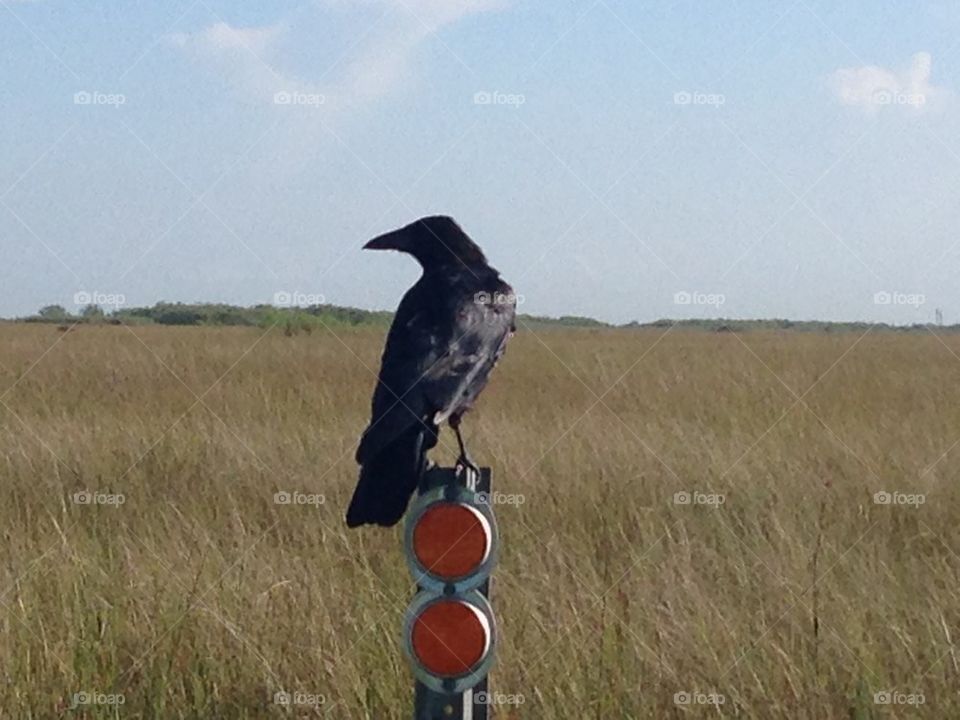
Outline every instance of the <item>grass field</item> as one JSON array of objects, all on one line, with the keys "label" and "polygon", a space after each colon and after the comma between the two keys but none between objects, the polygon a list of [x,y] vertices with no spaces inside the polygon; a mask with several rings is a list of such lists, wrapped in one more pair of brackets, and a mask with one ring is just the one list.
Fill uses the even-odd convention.
[{"label": "grass field", "polygon": [[[824,718],[960,718],[960,445],[960,338],[882,333],[799,334],[581,330],[523,332],[522,327],[465,429],[474,457],[493,468],[495,488],[518,501],[497,509],[504,547],[493,590],[502,636],[493,682],[496,718]],[[79,327],[74,329],[0,324],[0,718],[409,718],[412,682],[398,643],[400,620],[413,588],[401,556],[400,531],[346,530],[341,517],[355,480],[354,445],[364,426],[383,337],[381,331],[348,329],[288,336],[276,329]],[[278,490],[320,495],[314,505],[275,504]],[[453,460],[453,437],[445,433],[434,459]],[[278,705],[277,692],[298,693],[299,705]],[[878,491],[894,494],[890,504],[875,501]]]}]

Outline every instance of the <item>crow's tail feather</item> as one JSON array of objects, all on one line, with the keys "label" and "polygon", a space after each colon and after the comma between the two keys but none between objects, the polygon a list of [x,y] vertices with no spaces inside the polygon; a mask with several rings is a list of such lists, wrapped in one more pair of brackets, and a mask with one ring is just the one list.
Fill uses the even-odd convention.
[{"label": "crow's tail feather", "polygon": [[419,424],[409,429],[383,448],[361,468],[359,480],[346,515],[347,526],[352,527],[367,524],[374,524],[386,527],[395,525],[402,517],[426,466],[426,452],[436,444],[436,434]]}]

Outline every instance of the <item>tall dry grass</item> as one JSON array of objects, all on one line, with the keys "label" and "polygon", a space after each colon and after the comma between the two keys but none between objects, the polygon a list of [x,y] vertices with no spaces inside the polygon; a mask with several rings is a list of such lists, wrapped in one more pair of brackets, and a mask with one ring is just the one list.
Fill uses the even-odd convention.
[{"label": "tall dry grass", "polygon": [[[502,635],[492,686],[505,702],[494,707],[497,718],[960,718],[960,493],[956,490],[960,432],[960,339],[917,335],[697,334],[670,331],[520,331],[466,428],[473,455],[493,468],[496,488],[525,502],[498,508],[504,548],[493,591]],[[0,717],[251,718],[284,717],[409,718],[412,682],[397,641],[401,617],[412,590],[396,531],[347,531],[340,519],[355,478],[353,446],[364,423],[383,336],[374,330],[344,330],[291,337],[255,329],[83,327],[64,334],[52,326],[0,326],[0,528]],[[325,495],[320,506],[277,505],[273,493],[284,490]],[[124,495],[123,505],[81,504],[72,498],[81,491]],[[878,491],[923,495],[921,506],[876,504]],[[125,703],[69,706],[82,691],[99,698],[122,693]],[[285,707],[274,702],[277,691],[300,692],[317,703]],[[682,504],[676,492],[725,497],[722,505]],[[875,702],[885,690],[898,702],[924,699],[921,706]],[[450,436],[435,459],[453,459]]]}]

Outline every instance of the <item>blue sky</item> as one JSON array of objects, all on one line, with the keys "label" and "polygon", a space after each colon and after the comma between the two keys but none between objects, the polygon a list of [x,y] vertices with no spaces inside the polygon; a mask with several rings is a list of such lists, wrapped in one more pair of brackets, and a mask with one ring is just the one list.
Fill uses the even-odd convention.
[{"label": "blue sky", "polygon": [[418,273],[412,259],[360,251],[365,239],[427,213],[454,215],[523,297],[522,311],[540,314],[585,314],[616,322],[671,317],[741,317],[926,322],[942,307],[946,322],[960,322],[960,202],[960,5],[946,2],[680,2],[512,2],[508,0],[327,0],[262,4],[201,0],[155,4],[101,3],[94,9],[59,0],[0,0],[0,253],[0,315],[23,315],[54,301],[73,309],[77,293],[122,296],[129,306],[171,301],[272,302],[278,293],[298,293],[338,304],[390,309]]}]

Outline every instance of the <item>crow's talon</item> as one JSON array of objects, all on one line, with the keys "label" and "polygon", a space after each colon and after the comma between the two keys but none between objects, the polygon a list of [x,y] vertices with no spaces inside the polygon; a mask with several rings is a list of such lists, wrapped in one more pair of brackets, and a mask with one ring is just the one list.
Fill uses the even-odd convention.
[{"label": "crow's talon", "polygon": [[479,477],[479,467],[475,465],[470,457],[463,453],[457,460],[457,468],[458,472],[463,472],[464,470],[468,470],[478,475]]},{"label": "crow's talon", "polygon": [[[472,461],[467,451],[459,428],[461,418],[457,417],[455,422],[450,423],[455,432],[459,447],[459,456],[457,460],[457,473],[461,474],[466,471],[472,472],[476,478],[479,478],[479,468]],[[467,481],[471,477],[467,474]]]}]

